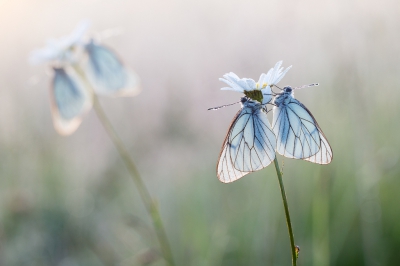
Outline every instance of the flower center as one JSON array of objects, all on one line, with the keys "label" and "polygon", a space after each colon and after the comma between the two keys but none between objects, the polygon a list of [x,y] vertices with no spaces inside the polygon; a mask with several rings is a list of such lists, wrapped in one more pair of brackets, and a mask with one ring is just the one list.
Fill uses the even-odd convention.
[{"label": "flower center", "polygon": [[255,90],[249,91],[244,91],[244,93],[245,95],[253,100],[257,100],[258,102],[262,103],[263,99],[263,96],[261,90],[262,89],[266,88],[268,85],[267,83],[263,83],[261,87],[259,83],[256,83],[256,87]]},{"label": "flower center", "polygon": [[244,93],[245,95],[253,100],[257,100],[258,102],[262,103],[263,97],[262,93],[260,89],[256,89],[258,90],[248,91],[244,91]]},{"label": "flower center", "polygon": [[268,85],[267,83],[263,83],[260,89],[260,85],[257,81],[256,85],[256,89],[259,90],[266,88]]}]

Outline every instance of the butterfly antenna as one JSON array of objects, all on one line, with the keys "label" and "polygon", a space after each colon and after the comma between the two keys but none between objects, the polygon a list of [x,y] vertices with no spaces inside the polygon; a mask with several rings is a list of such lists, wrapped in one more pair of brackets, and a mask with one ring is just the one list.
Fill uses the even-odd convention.
[{"label": "butterfly antenna", "polygon": [[216,110],[229,106],[234,105],[238,103],[240,103],[240,101],[230,104],[220,106],[211,108],[206,109],[208,110]]},{"label": "butterfly antenna", "polygon": [[271,93],[266,93],[261,95],[265,96],[269,96],[270,95],[271,96],[275,96],[279,93],[274,93],[276,92],[271,91]]},{"label": "butterfly antenna", "polygon": [[305,85],[298,87],[292,88],[295,89],[300,89],[309,87],[318,86],[319,86],[319,83],[311,83],[313,84]]}]

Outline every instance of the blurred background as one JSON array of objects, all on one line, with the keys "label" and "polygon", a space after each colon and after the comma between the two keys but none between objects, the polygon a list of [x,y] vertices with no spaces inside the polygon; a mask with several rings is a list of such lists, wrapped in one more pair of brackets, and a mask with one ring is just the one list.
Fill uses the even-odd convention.
[{"label": "blurred background", "polygon": [[48,65],[33,66],[28,63],[29,52],[45,45],[47,39],[68,35],[83,18],[91,20],[90,34],[112,33],[103,43],[117,51],[124,62],[135,70],[141,78],[143,92],[134,98],[101,98],[101,103],[137,165],[151,193],[157,200],[177,264],[188,265],[291,265],[291,253],[277,177],[272,165],[226,186],[217,180],[215,168],[222,142],[239,104],[210,112],[207,108],[239,101],[239,93],[219,90],[226,85],[217,79],[229,71],[255,80],[281,59],[284,67],[294,65],[280,84],[296,86],[318,82],[320,86],[296,91],[296,97],[312,111],[332,146],[335,157],[330,165],[322,166],[303,161],[279,158],[284,167],[284,179],[296,242],[300,247],[299,265],[397,265],[400,245],[400,168],[399,164],[400,58],[400,2],[392,0],[372,1],[236,1],[173,1],[76,0],[68,1],[30,0],[0,0],[0,265],[164,265],[163,259],[157,259],[157,244],[150,220],[129,175],[116,150],[93,111],[88,114],[76,132],[67,138],[58,135],[52,125],[49,93],[51,76]]}]

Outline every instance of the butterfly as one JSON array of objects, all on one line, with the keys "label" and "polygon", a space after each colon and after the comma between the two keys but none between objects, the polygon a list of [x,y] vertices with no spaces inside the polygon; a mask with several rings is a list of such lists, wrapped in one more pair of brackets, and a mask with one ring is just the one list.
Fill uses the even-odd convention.
[{"label": "butterfly", "polygon": [[92,40],[87,44],[85,46],[85,50],[89,56],[86,64],[87,76],[97,93],[114,96],[134,96],[140,92],[139,83],[139,79],[137,75],[123,64],[122,62],[112,50],[105,46],[98,44]]},{"label": "butterfly", "polygon": [[[301,159],[315,163],[322,164],[329,164],[333,157],[333,153],[329,143],[314,117],[306,107],[293,96],[293,89],[301,89],[288,86],[283,88],[282,92],[277,95],[274,100],[273,117],[272,127],[277,140],[276,151],[280,154],[288,158]],[[319,85],[317,84],[312,84],[307,86]]]},{"label": "butterfly", "polygon": [[276,139],[266,115],[266,110],[262,104],[248,97],[242,97],[240,102],[242,107],[234,118],[230,126],[227,134],[222,146],[217,167],[217,176],[220,181],[224,183],[230,183],[242,177],[247,174],[261,169],[268,166],[275,158]]},{"label": "butterfly", "polygon": [[[267,110],[266,105],[261,103],[246,96],[241,98],[241,103],[242,107],[233,119],[223,144],[220,154],[217,166],[217,176],[220,181],[224,183],[230,183],[240,178],[249,173],[259,170],[268,166],[275,158],[275,151],[288,158],[301,159],[315,163],[322,164],[326,164],[330,163],[333,157],[332,150],[328,141],[312,114],[303,104],[293,97],[293,90],[302,88],[305,86],[296,88],[285,87],[280,94],[278,93],[273,101],[273,117],[272,128],[266,116]],[[317,84],[312,84],[307,86],[319,85]]]},{"label": "butterfly", "polygon": [[82,121],[82,115],[91,108],[92,104],[91,96],[88,91],[83,82],[79,79],[77,74],[69,67],[56,67],[58,68],[53,68],[54,72],[51,89],[51,105],[53,121],[55,127],[58,132],[63,135],[68,135],[75,131]]}]

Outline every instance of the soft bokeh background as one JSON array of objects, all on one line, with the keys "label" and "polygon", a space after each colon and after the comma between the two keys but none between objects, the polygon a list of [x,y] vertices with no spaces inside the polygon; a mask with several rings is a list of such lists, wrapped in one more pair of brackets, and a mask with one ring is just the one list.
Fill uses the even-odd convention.
[{"label": "soft bokeh background", "polygon": [[230,70],[241,76],[257,79],[279,60],[293,67],[280,84],[298,86],[319,81],[320,86],[296,91],[296,95],[313,113],[332,145],[335,157],[331,165],[321,166],[302,161],[284,159],[284,174],[296,243],[301,249],[299,265],[397,265],[400,245],[400,168],[399,164],[400,58],[400,2],[393,0],[371,1],[237,1],[193,1],[173,0],[128,1],[118,0],[98,1],[0,0],[0,265],[154,265],[165,265],[161,259],[153,262],[157,247],[150,220],[123,163],[94,113],[90,112],[76,133],[68,137],[60,137],[53,128],[49,109],[49,66],[29,66],[28,57],[32,50],[43,46],[48,38],[62,36],[71,32],[80,21],[87,18],[92,21],[91,34],[115,35],[102,41],[113,49],[141,76],[143,92],[135,98],[102,98],[101,102],[135,161],[150,191],[157,199],[178,265],[290,265],[290,247],[276,174],[272,166],[226,186],[216,179],[215,167],[220,148],[230,122],[238,109],[238,105],[210,112],[207,108],[238,101],[240,94],[218,90],[225,85],[217,79]]}]

